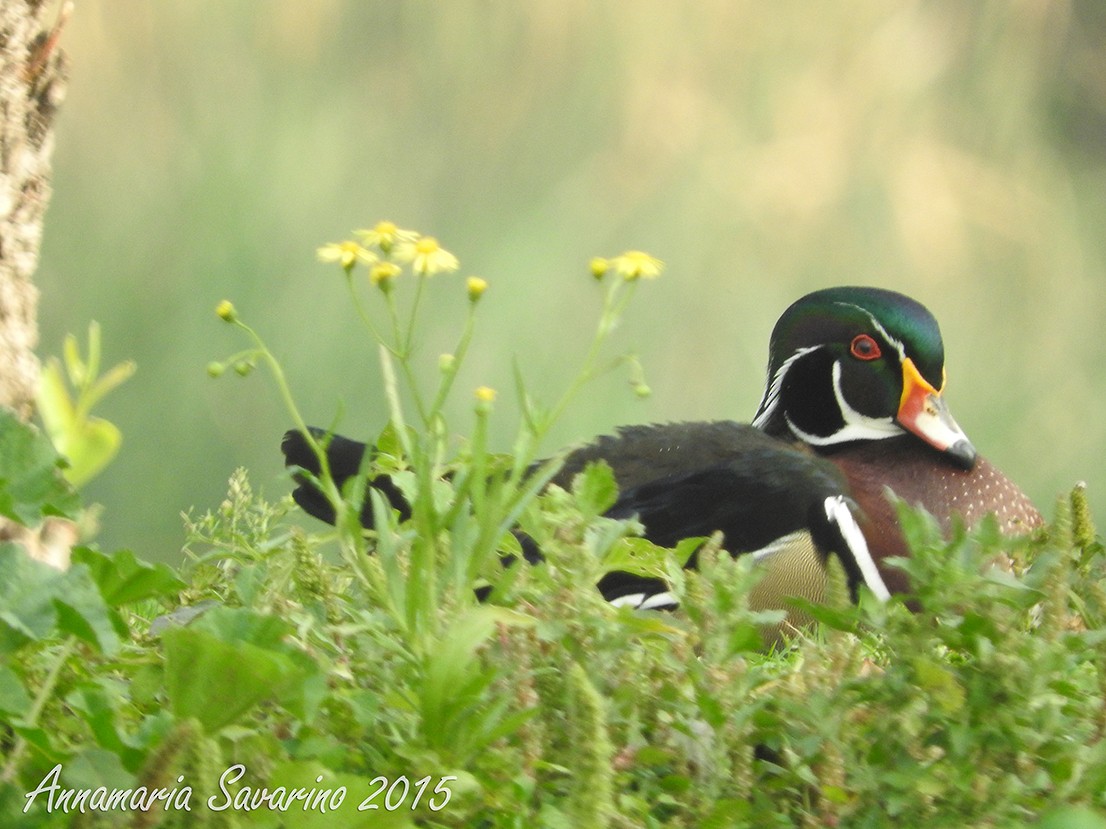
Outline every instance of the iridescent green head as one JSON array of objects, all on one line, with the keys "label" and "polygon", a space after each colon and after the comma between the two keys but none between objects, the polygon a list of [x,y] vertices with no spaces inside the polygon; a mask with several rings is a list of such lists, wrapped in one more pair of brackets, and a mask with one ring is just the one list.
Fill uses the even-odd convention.
[{"label": "iridescent green head", "polygon": [[976,452],[949,412],[942,396],[945,384],[944,353],[938,322],[924,306],[903,294],[877,288],[837,287],[811,293],[792,304],[778,320],[771,337],[766,389],[753,423],[771,434],[792,436],[817,448],[860,440],[877,440],[909,432],[948,455],[955,463],[970,469]]}]

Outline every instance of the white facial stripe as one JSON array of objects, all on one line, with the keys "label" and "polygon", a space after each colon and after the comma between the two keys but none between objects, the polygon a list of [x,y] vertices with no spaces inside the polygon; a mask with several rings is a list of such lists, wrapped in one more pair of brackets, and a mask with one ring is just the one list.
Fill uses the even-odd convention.
[{"label": "white facial stripe", "polygon": [[883,418],[873,418],[863,414],[851,407],[845,399],[841,387],[842,368],[839,361],[834,363],[832,371],[833,388],[836,401],[844,423],[843,427],[832,434],[825,436],[811,434],[801,429],[785,414],[785,419],[789,428],[794,435],[804,442],[812,445],[825,446],[856,440],[877,440],[904,434],[904,430],[891,417]]},{"label": "white facial stripe", "polygon": [[890,335],[878,320],[866,309],[861,306],[852,303],[842,302],[838,302],[837,304],[858,310],[866,315],[874,328],[880,333],[883,338],[895,348],[899,355],[901,361],[906,360],[905,346],[901,341]]},{"label": "white facial stripe", "polygon": [[761,408],[751,423],[755,428],[763,428],[771,418],[777,408],[783,381],[787,371],[795,361],[806,354],[817,350],[823,346],[815,346],[801,348],[797,350],[783,362],[767,384]]},{"label": "white facial stripe", "polygon": [[840,361],[835,361],[832,372],[834,394],[846,427],[834,436],[838,440],[856,438],[839,438],[842,433],[847,432],[860,433],[869,437],[882,438],[903,434],[902,428],[894,423],[893,417],[879,418],[874,418],[863,414],[852,407],[845,398],[841,386],[842,367]]},{"label": "white facial stripe", "polygon": [[824,505],[827,518],[837,525],[849,549],[848,552],[856,563],[867,586],[876,597],[882,601],[888,601],[890,594],[871,555],[864,537],[845,501],[843,496],[838,495],[826,499]]},{"label": "white facial stripe", "polygon": [[906,360],[906,356],[905,347],[903,343],[890,335],[882,325],[873,317],[869,316],[873,325],[877,329],[887,342],[891,343],[896,349],[899,355],[901,362]]}]

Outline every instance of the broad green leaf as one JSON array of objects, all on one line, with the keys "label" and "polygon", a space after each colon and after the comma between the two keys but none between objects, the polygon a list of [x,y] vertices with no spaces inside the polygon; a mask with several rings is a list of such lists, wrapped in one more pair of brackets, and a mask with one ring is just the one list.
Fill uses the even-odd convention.
[{"label": "broad green leaf", "polygon": [[786,604],[833,630],[854,631],[857,626],[857,611],[853,606],[841,607],[835,607],[824,604],[816,603],[797,597],[786,598]]},{"label": "broad green leaf", "polygon": [[[505,711],[477,712],[475,707],[486,689],[495,678],[494,671],[485,671],[476,651],[495,633],[497,624],[530,624],[530,617],[500,608],[481,606],[469,609],[453,622],[444,636],[431,648],[425,660],[422,680],[417,689],[418,702],[422,718],[422,728],[425,734],[460,752],[469,744],[493,738]],[[462,731],[463,745],[458,745],[454,730]]]},{"label": "broad green leaf", "polygon": [[178,717],[194,716],[212,733],[231,723],[260,701],[275,700],[303,720],[310,720],[325,695],[325,675],[308,655],[283,641],[293,631],[285,620],[244,609],[218,607],[207,612],[188,628],[170,628],[162,635],[166,645],[166,683],[173,711]]},{"label": "broad green leaf", "polygon": [[72,561],[87,566],[105,601],[113,608],[143,599],[174,594],[184,588],[184,584],[168,566],[162,563],[152,564],[139,560],[130,550],[120,550],[113,553],[104,553],[85,547],[78,547],[73,550]]},{"label": "broad green leaf", "polygon": [[217,607],[204,614],[192,627],[208,631],[225,641],[246,643],[257,647],[275,650],[288,650],[283,639],[294,631],[287,621],[275,616],[263,614],[244,608]]},{"label": "broad green leaf", "polygon": [[113,423],[98,417],[89,417],[77,423],[57,447],[70,463],[65,473],[67,478],[74,486],[79,487],[88,482],[113,460],[120,448],[122,441],[122,433]]},{"label": "broad green leaf", "polygon": [[120,643],[109,612],[86,565],[78,564],[64,572],[32,559],[21,549],[11,545],[1,545],[0,550],[0,653],[12,650],[31,640],[42,639],[55,632],[74,635],[105,653],[115,653]]},{"label": "broad green leaf", "polygon": [[[60,365],[56,359],[50,359],[44,366],[40,377],[37,403],[45,428],[55,448],[69,462],[64,476],[75,486],[81,486],[101,471],[117,455],[123,436],[115,425],[101,418],[93,417],[86,414],[91,402],[85,399],[81,407],[74,403],[63,379]],[[100,383],[117,385],[133,373],[133,364],[119,364]]]},{"label": "broad green leaf", "polygon": [[301,669],[286,655],[243,642],[228,642],[205,630],[189,627],[168,629],[162,637],[166,656],[166,686],[171,709],[178,720],[193,717],[211,734],[237,720],[257,704],[274,698],[285,685],[299,675]]},{"label": "broad green leaf", "polygon": [[25,526],[34,526],[47,516],[55,514],[73,518],[79,509],[79,502],[75,492],[61,475],[62,461],[48,440],[32,427],[19,421],[9,410],[0,407],[0,515],[5,516]]}]

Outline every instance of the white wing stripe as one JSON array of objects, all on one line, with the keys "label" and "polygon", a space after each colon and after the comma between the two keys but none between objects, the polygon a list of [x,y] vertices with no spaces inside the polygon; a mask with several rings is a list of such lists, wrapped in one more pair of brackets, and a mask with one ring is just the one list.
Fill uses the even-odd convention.
[{"label": "white wing stripe", "polygon": [[874,595],[882,601],[890,599],[890,593],[883,580],[871,555],[864,537],[845,501],[843,496],[838,495],[827,498],[824,503],[827,519],[837,525],[867,585]]}]

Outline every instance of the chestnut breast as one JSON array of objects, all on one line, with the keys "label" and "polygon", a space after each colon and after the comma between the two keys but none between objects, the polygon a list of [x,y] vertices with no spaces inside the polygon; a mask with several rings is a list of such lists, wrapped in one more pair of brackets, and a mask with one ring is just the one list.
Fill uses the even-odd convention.
[{"label": "chestnut breast", "polygon": [[[826,455],[846,476],[850,493],[862,511],[859,521],[875,560],[909,554],[899,528],[896,512],[886,493],[889,489],[909,504],[921,507],[934,516],[944,532],[948,532],[956,514],[970,527],[992,512],[997,517],[1001,531],[1007,535],[1024,534],[1041,525],[1042,516],[1024,492],[985,458],[979,456],[971,470],[964,470],[944,460],[941,455],[911,436],[845,445]],[[907,589],[902,572],[889,570],[882,573],[891,591]]]}]

